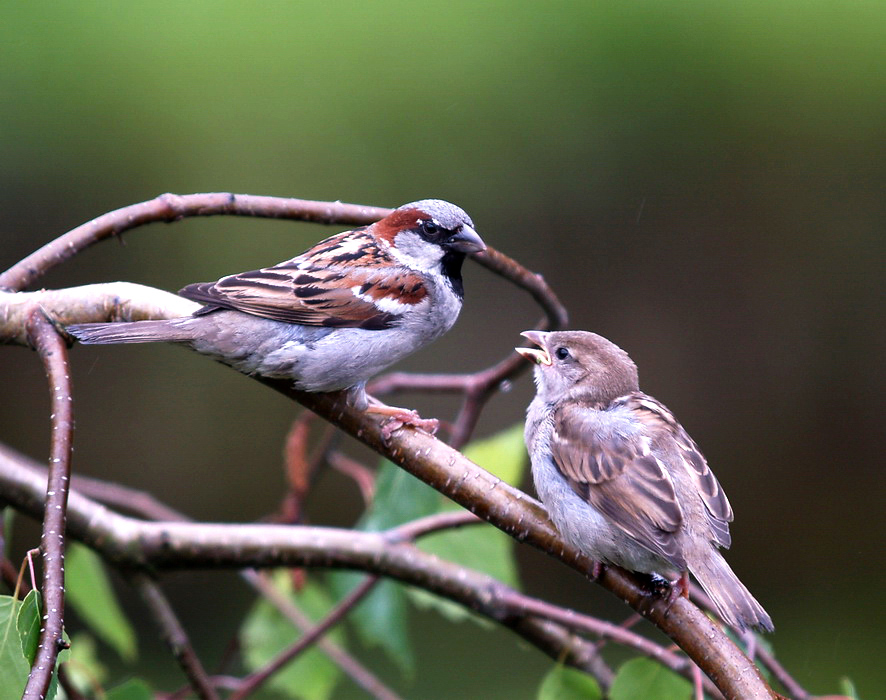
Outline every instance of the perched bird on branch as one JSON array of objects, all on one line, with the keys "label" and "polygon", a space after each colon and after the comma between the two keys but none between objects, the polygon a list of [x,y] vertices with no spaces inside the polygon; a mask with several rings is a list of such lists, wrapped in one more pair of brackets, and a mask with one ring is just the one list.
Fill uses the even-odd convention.
[{"label": "perched bird on branch", "polygon": [[694,442],[665,406],[639,390],[637,368],[625,352],[599,335],[582,331],[543,332],[527,331],[522,334],[538,348],[516,348],[519,353],[536,364],[534,374],[538,392],[528,408],[525,436],[537,492],[564,539],[599,564],[611,563],[633,571],[663,575],[681,574],[676,591],[688,592],[687,569],[698,580],[724,621],[740,628],[774,629],[770,617],[731,570],[718,548],[730,546],[729,524],[734,516],[723,490]]},{"label": "perched bird on branch", "polygon": [[461,268],[466,255],[486,249],[469,216],[460,208],[446,201],[430,199],[404,205],[374,224],[328,237],[297,257],[270,267],[224,277],[213,283],[189,284],[178,294],[205,305],[191,316],[166,320],[68,325],[67,330],[84,344],[177,342],[251,375],[292,380],[296,389],[314,393],[346,389],[351,406],[390,416],[396,425],[405,423],[432,430],[437,421],[424,421],[411,411],[370,403],[364,387],[369,378],[435,340],[454,325],[464,300]]}]

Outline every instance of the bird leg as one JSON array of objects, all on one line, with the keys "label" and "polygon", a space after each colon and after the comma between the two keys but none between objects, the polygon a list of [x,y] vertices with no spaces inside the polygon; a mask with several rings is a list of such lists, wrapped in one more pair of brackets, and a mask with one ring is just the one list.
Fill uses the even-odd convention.
[{"label": "bird leg", "polygon": [[371,403],[365,412],[388,417],[381,429],[383,439],[387,441],[395,431],[404,426],[410,426],[424,431],[432,435],[436,433],[440,422],[436,419],[423,419],[416,411],[404,408],[389,406],[379,403]]},{"label": "bird leg", "polygon": [[366,393],[364,382],[347,389],[346,398],[348,405],[366,413],[384,416],[388,418],[382,426],[381,430],[383,439],[387,442],[395,431],[404,426],[410,426],[427,432],[432,435],[436,433],[440,422],[436,419],[424,419],[414,410],[386,405]]},{"label": "bird leg", "polygon": [[395,431],[404,426],[411,426],[434,435],[439,427],[439,421],[435,419],[424,419],[414,410],[386,405],[370,397],[370,402],[365,412],[371,414],[379,415],[388,417],[381,427],[382,438],[387,442]]},{"label": "bird leg", "polygon": [[670,583],[671,589],[671,599],[681,596],[685,598],[689,598],[690,588],[690,584],[688,571],[683,571],[678,579],[676,579]]},{"label": "bird leg", "polygon": [[679,597],[689,598],[689,594],[690,586],[689,582],[688,571],[683,571],[679,577],[671,581],[663,579],[664,583],[667,587],[666,592],[666,611],[667,613]]}]

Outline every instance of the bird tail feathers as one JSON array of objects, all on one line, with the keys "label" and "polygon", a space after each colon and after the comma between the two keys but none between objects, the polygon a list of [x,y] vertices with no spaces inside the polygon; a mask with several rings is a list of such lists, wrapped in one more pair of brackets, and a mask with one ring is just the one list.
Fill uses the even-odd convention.
[{"label": "bird tail feathers", "polygon": [[734,573],[720,553],[715,550],[701,564],[692,566],[691,571],[713,603],[719,615],[726,623],[743,629],[756,628],[762,631],[771,632],[774,628],[771,618]]},{"label": "bird tail feathers", "polygon": [[85,344],[106,344],[160,342],[186,342],[193,338],[191,331],[188,327],[168,320],[148,320],[132,322],[72,324],[66,327],[67,331],[81,342]]}]

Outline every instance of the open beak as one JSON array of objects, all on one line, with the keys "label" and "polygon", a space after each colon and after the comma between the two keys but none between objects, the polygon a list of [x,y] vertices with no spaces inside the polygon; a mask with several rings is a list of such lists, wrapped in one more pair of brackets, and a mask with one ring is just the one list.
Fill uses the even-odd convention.
[{"label": "open beak", "polygon": [[450,237],[448,244],[450,248],[463,253],[474,253],[484,251],[488,248],[474,229],[464,223],[456,234]]},{"label": "open beak", "polygon": [[526,359],[539,365],[552,365],[552,360],[547,348],[546,340],[548,333],[535,330],[522,332],[521,335],[531,342],[539,346],[539,348],[523,347],[514,348],[518,353]]}]

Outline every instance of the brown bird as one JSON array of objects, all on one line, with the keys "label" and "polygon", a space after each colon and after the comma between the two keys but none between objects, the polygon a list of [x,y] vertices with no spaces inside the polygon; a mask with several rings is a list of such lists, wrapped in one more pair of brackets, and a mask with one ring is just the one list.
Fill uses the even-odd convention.
[{"label": "brown bird", "polygon": [[537,492],[564,539],[596,562],[614,564],[633,571],[669,576],[679,571],[682,592],[686,593],[685,571],[691,572],[713,602],[721,618],[732,626],[772,631],[771,619],[733,572],[718,550],[730,546],[729,524],[734,515],[723,490],[694,441],[665,406],[639,390],[637,367],[623,350],[599,335],[582,331],[545,332],[527,331],[522,334],[539,348],[516,348],[519,353],[536,364],[534,375],[538,393],[528,408],[525,436]]},{"label": "brown bird", "polygon": [[435,340],[454,325],[463,304],[461,268],[466,255],[486,249],[466,211],[448,202],[432,199],[406,204],[372,225],[330,236],[295,258],[267,268],[223,277],[216,282],[187,285],[179,294],[205,305],[189,317],[122,323],[73,324],[66,329],[85,344],[168,342],[182,344],[246,373],[292,380],[295,388],[314,393],[347,389],[351,405],[390,416],[397,422],[433,429],[435,421],[422,421],[413,411],[370,404],[364,388],[370,377]]}]

